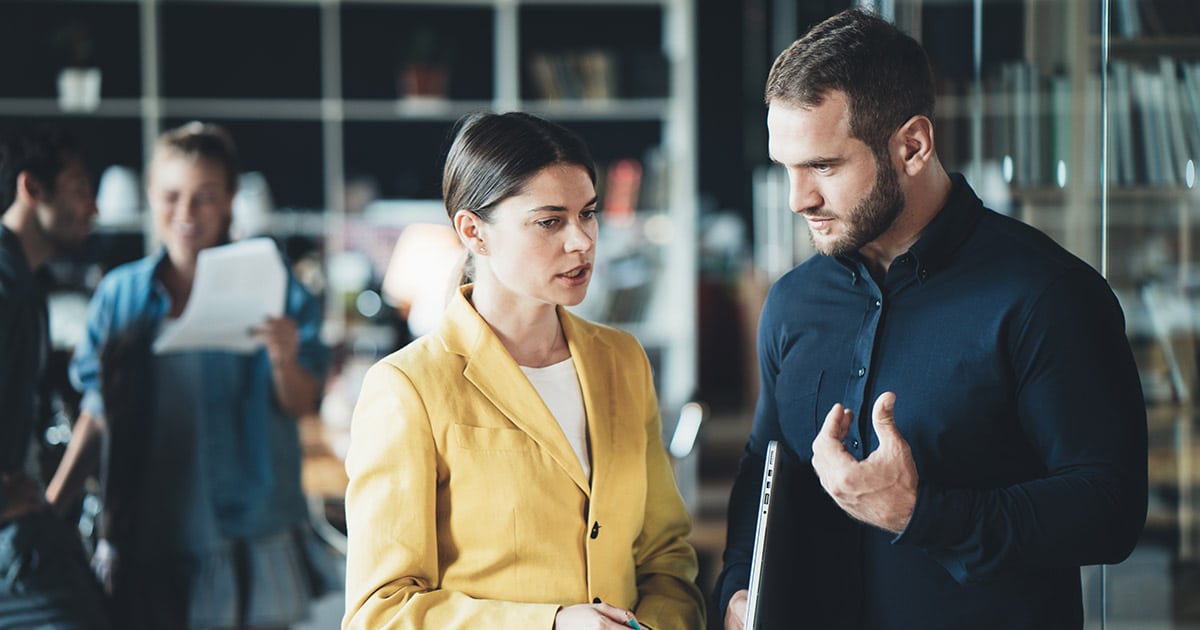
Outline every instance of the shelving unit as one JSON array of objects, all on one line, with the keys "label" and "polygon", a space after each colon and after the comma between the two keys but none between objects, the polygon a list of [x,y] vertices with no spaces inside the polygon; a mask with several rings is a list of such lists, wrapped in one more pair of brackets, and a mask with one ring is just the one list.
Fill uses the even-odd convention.
[{"label": "shelving unit", "polygon": [[[1116,566],[1083,569],[1087,623],[1116,628],[1171,622],[1195,623],[1200,617],[1187,602],[1196,600],[1200,534],[1196,524],[1198,491],[1194,480],[1196,440],[1196,334],[1200,332],[1194,295],[1197,284],[1196,215],[1200,210],[1200,193],[1186,177],[1186,161],[1200,162],[1200,116],[1178,115],[1185,82],[1178,66],[1200,61],[1200,11],[1191,3],[1164,0],[1027,1],[986,5],[979,2],[934,3],[911,0],[897,14],[924,24],[914,29],[935,39],[948,25],[931,20],[931,13],[955,16],[956,26],[971,35],[956,47],[933,47],[935,56],[969,58],[944,100],[940,99],[938,128],[951,128],[951,142],[939,142],[939,153],[949,169],[964,171],[988,204],[1040,228],[1104,274],[1124,306],[1129,337],[1142,373],[1150,420],[1150,506],[1144,539],[1130,560]],[[1169,4],[1180,12],[1169,36],[1149,30],[1123,38],[1117,16],[1152,11]]]},{"label": "shelving unit", "polygon": [[[0,42],[0,59],[33,59],[0,89],[0,125],[50,117],[80,136],[97,166],[120,164],[141,171],[160,130],[198,117],[228,125],[242,152],[243,168],[265,174],[278,209],[324,217],[323,222],[300,218],[276,220],[277,227],[323,233],[325,251],[335,251],[348,214],[347,191],[358,180],[372,181],[382,198],[426,200],[440,194],[440,164],[453,123],[468,112],[526,110],[563,122],[586,137],[601,168],[618,159],[657,155],[663,206],[638,209],[638,231],[650,223],[655,233],[639,235],[654,248],[652,298],[642,319],[623,325],[638,333],[654,361],[665,418],[693,396],[696,383],[696,244],[698,203],[694,5],[689,0],[21,0],[0,4],[0,20],[13,35]],[[529,74],[529,58],[540,53],[566,54],[578,50],[599,50],[629,78],[647,70],[660,72],[659,81],[622,83],[604,99],[543,99]],[[72,111],[61,109],[53,80],[63,60],[53,37],[67,25],[82,25],[91,49],[90,61],[102,71],[102,97],[94,111]],[[451,68],[444,95],[415,98],[404,92],[401,61],[434,56]],[[636,60],[622,58],[625,50],[636,50]],[[605,314],[603,305],[588,314]]]}]

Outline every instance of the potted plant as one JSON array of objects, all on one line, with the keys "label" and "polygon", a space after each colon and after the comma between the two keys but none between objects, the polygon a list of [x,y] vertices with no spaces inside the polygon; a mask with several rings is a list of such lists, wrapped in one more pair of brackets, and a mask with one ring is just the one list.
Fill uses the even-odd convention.
[{"label": "potted plant", "polygon": [[59,53],[62,64],[57,80],[59,107],[65,111],[94,111],[100,104],[101,70],[92,63],[93,41],[88,26],[81,21],[75,20],[66,23],[53,33],[53,46]]},{"label": "potted plant", "polygon": [[450,66],[448,52],[440,46],[434,28],[428,25],[423,25],[417,27],[409,33],[400,64],[399,91],[403,98],[445,98],[447,94],[449,68]]}]

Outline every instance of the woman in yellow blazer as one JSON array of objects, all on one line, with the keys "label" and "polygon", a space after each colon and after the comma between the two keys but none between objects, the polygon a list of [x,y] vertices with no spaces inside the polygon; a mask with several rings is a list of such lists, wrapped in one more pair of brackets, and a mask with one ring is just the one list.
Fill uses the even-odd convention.
[{"label": "woman in yellow blazer", "polygon": [[469,253],[475,281],[453,295],[439,328],[374,365],[367,375],[353,417],[347,498],[349,541],[344,629],[402,628],[611,628],[700,629],[704,623],[703,599],[695,583],[696,555],[685,539],[691,528],[665,453],[650,366],[641,347],[632,335],[579,319],[563,309],[583,300],[591,274],[597,236],[595,174],[589,152],[578,137],[557,125],[524,113],[471,115],[460,127],[446,161],[442,192],[455,228]]}]

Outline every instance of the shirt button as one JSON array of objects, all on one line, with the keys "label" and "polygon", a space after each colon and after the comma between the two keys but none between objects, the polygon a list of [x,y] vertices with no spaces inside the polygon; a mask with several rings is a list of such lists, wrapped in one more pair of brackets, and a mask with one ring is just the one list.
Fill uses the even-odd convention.
[{"label": "shirt button", "polygon": [[860,367],[857,372],[857,375],[860,377],[864,376],[866,372],[866,368]]},{"label": "shirt button", "polygon": [[851,450],[852,449],[858,449],[859,445],[859,441],[855,439],[851,439],[849,442]]},{"label": "shirt button", "polygon": [[594,522],[594,524],[590,534],[591,539],[595,539],[598,537],[600,526],[598,522]]},{"label": "shirt button", "polygon": [[877,300],[874,300],[873,304],[875,308],[880,308],[882,303],[880,299],[875,299]]}]

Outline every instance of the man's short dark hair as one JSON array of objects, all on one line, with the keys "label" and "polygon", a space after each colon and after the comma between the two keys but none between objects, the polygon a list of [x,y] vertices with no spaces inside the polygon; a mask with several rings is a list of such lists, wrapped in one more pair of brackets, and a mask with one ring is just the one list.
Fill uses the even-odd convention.
[{"label": "man's short dark hair", "polygon": [[79,145],[73,137],[59,129],[44,124],[28,128],[0,131],[0,213],[6,211],[15,201],[17,190],[17,177],[22,172],[27,172],[37,179],[48,192],[53,193],[57,176],[69,160],[80,155]]},{"label": "man's short dark hair", "polygon": [[816,25],[777,57],[770,71],[765,92],[765,100],[768,105],[775,101],[795,106],[812,107],[820,104],[830,91],[840,91],[846,93],[850,112],[850,133],[877,152],[884,149],[893,132],[916,114],[932,117],[934,102],[932,71],[926,53],[918,42],[892,24],[866,11],[851,9],[839,13]]}]

